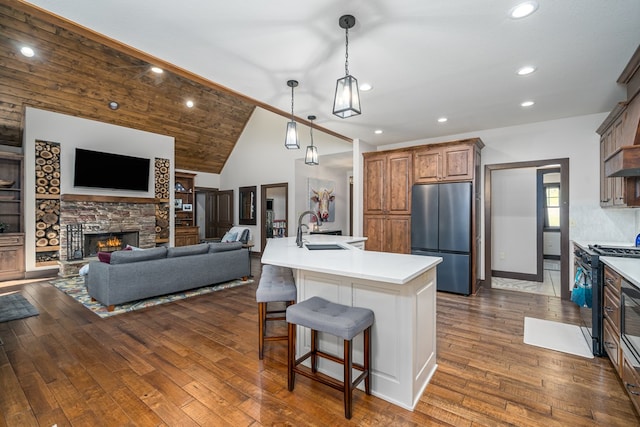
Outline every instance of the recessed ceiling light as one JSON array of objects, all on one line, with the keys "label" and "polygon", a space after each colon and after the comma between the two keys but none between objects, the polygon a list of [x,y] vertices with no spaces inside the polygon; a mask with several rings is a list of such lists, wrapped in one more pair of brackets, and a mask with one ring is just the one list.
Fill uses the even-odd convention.
[{"label": "recessed ceiling light", "polygon": [[191,100],[187,100],[186,103],[185,103],[188,108],[193,108],[194,106],[194,102]]},{"label": "recessed ceiling light", "polygon": [[25,56],[26,57],[33,57],[35,54],[35,52],[31,47],[25,46],[20,49],[21,54]]},{"label": "recessed ceiling light", "polygon": [[369,91],[373,89],[372,85],[368,83],[362,83],[359,87],[360,90],[363,91]]},{"label": "recessed ceiling light", "polygon": [[373,132],[376,134],[382,134],[383,132],[383,130],[379,129],[378,129]]},{"label": "recessed ceiling light", "polygon": [[526,101],[519,104],[523,107],[529,107],[534,105],[536,103],[533,101]]},{"label": "recessed ceiling light", "polygon": [[444,117],[441,117],[436,120],[440,123],[443,123],[448,121],[448,118]]},{"label": "recessed ceiling light", "polygon": [[119,107],[119,103],[115,101],[111,101],[108,103],[108,107],[112,110],[117,110]]},{"label": "recessed ceiling light", "polygon": [[530,15],[537,10],[539,4],[535,1],[526,1],[519,4],[511,9],[509,14],[511,18],[516,19],[523,18]]},{"label": "recessed ceiling light", "polygon": [[524,66],[519,69],[518,68],[517,74],[522,76],[530,74],[536,71],[536,67],[532,66]]},{"label": "recessed ceiling light", "polygon": [[155,67],[151,67],[151,71],[157,74],[161,74],[165,71],[161,68],[157,67],[153,66]]}]

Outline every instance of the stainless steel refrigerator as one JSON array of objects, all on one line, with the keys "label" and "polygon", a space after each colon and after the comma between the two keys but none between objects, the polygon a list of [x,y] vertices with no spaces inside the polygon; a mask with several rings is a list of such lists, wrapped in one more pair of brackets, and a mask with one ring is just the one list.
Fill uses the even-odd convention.
[{"label": "stainless steel refrigerator", "polygon": [[412,189],[411,238],[412,254],[443,257],[443,262],[437,266],[437,290],[467,295],[471,294],[471,261],[472,185],[469,181],[462,183],[426,184],[415,184]]}]

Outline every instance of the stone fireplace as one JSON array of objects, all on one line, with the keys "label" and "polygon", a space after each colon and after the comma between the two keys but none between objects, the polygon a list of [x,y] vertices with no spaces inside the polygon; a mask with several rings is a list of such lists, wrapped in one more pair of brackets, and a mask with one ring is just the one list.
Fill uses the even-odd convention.
[{"label": "stone fireplace", "polygon": [[[66,231],[68,225],[83,224],[84,241],[83,246],[85,257],[95,256],[97,252],[97,242],[93,242],[102,234],[101,240],[106,240],[110,237],[115,237],[121,242],[103,242],[106,246],[100,251],[109,251],[118,250],[128,245],[137,246],[143,248],[151,248],[156,246],[156,233],[155,200],[151,198],[139,198],[96,196],[65,195],[61,196],[60,212],[60,248],[66,248],[68,237]],[[66,250],[60,250],[60,261],[67,261],[67,255]],[[92,248],[88,247],[89,243],[96,246]]]}]

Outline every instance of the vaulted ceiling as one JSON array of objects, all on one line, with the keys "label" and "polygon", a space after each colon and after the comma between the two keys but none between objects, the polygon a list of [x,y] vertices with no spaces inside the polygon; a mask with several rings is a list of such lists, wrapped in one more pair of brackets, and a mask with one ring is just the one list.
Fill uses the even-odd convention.
[{"label": "vaulted ceiling", "polygon": [[[21,146],[22,140],[24,107],[29,106],[175,137],[175,160],[177,168],[214,173],[220,173],[255,107],[260,106],[278,113],[284,113],[160,60],[19,2],[11,1],[0,4],[0,125],[0,145]],[[38,53],[29,59],[20,54],[20,46],[32,46]],[[150,72],[150,64],[157,65],[165,70],[161,75]],[[111,100],[119,102],[118,110],[112,110],[107,106]],[[189,99],[197,100],[193,108],[186,108],[185,103]]]},{"label": "vaulted ceiling", "polygon": [[[380,145],[609,111],[626,96],[616,80],[640,42],[640,1],[616,0],[615,4],[598,0],[537,0],[538,10],[524,19],[510,19],[507,13],[521,0],[349,0],[311,0],[301,3],[293,0],[224,2],[157,0],[153,2],[53,0],[5,0],[0,7],[0,26],[9,39],[0,39],[2,69],[0,73],[0,138],[6,143],[19,143],[21,108],[29,105],[176,136],[176,167],[218,173],[256,105],[287,116],[291,102],[286,80],[295,79],[301,83],[296,90],[296,117],[318,116],[316,124],[332,134]],[[359,81],[373,84],[373,90],[361,93],[363,115],[342,120],[330,114],[335,82],[344,73],[345,33],[338,26],[338,18],[347,12],[356,16],[357,24],[349,33],[349,70]],[[17,44],[32,42],[42,55],[27,60],[16,53]],[[168,70],[161,79],[148,72],[148,65],[158,65]],[[535,73],[519,77],[515,71],[523,65],[535,65]],[[106,102],[117,96],[122,106],[115,112],[106,109]],[[195,108],[186,111],[183,103],[187,96],[195,98]],[[28,5],[32,3],[65,19],[59,19]],[[536,102],[532,107],[519,107],[526,99]],[[448,117],[446,123],[437,123],[439,117]]]}]

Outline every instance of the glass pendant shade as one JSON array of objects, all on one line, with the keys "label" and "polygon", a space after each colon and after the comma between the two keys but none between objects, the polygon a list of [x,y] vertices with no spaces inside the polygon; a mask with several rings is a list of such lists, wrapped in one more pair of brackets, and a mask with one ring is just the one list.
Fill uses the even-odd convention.
[{"label": "glass pendant shade", "polygon": [[313,146],[307,146],[306,150],[305,163],[305,164],[310,165],[317,165],[319,164],[318,160],[318,156],[317,147]]},{"label": "glass pendant shade", "polygon": [[333,114],[342,118],[346,118],[361,114],[360,100],[357,79],[349,74],[344,77],[337,80],[334,101]]},{"label": "glass pendant shade", "polygon": [[300,148],[298,135],[296,122],[293,120],[287,123],[287,127],[285,141],[285,147],[288,149],[298,149]]}]

